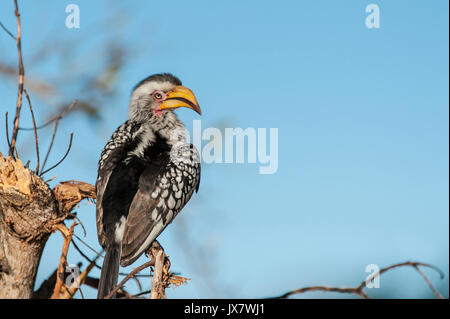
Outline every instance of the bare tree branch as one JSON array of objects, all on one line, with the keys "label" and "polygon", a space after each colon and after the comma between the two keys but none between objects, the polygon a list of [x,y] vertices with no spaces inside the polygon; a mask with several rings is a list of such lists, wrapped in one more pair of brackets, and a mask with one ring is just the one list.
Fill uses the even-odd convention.
[{"label": "bare tree branch", "polygon": [[[101,269],[101,267],[97,264],[84,253],[81,249],[76,243],[75,241],[72,241],[72,243],[74,247],[82,257],[88,261],[90,263],[94,262],[94,267],[98,268],[96,269]],[[99,256],[100,258],[101,254],[99,252],[97,256]],[[75,234],[74,236],[76,236]]]},{"label": "bare tree branch", "polygon": [[51,297],[56,281],[56,278],[58,270],[59,269],[55,269],[53,273],[45,280],[44,280],[40,286],[33,294],[32,298],[35,299],[47,299]]},{"label": "bare tree branch", "polygon": [[37,165],[35,171],[37,175],[39,172],[40,161],[39,150],[39,145],[35,119],[34,114],[32,107],[31,101],[28,93],[26,89],[24,87],[24,92],[26,96],[29,106],[32,118],[34,134],[35,138],[36,153],[37,161]]},{"label": "bare tree branch", "polygon": [[8,30],[3,24],[0,20],[0,26],[12,39],[16,40],[16,38],[13,34],[13,33]]},{"label": "bare tree branch", "polygon": [[363,291],[372,280],[380,276],[384,273],[392,269],[407,266],[411,266],[419,272],[419,273],[425,280],[435,295],[439,298],[443,298],[432,285],[426,276],[422,273],[418,267],[419,266],[427,267],[433,269],[439,273],[442,280],[443,277],[443,272],[435,266],[428,264],[417,262],[406,262],[402,263],[394,264],[384,268],[370,276],[365,280],[357,287],[343,287],[345,288],[322,286],[314,286],[297,289],[288,292],[275,298],[282,299],[287,298],[292,295],[297,294],[313,291],[322,291],[343,293],[347,293],[356,295],[369,300],[369,296]]},{"label": "bare tree branch", "polygon": [[50,144],[45,157],[44,160],[41,171],[39,174],[39,176],[41,176],[47,162],[49,156],[51,152],[56,134],[58,126],[59,121],[60,120],[56,119],[54,128]]},{"label": "bare tree branch", "polygon": [[[97,254],[98,255],[99,253],[101,257],[104,258],[104,256],[102,255],[93,248],[87,243],[78,236],[75,234],[74,233],[74,237],[77,239],[84,245],[93,252]],[[100,266],[99,268],[101,268]]]},{"label": "bare tree branch", "polygon": [[67,217],[72,210],[81,200],[86,199],[96,199],[96,191],[95,186],[84,182],[72,180],[70,181],[64,181],[54,187],[53,192],[59,204],[59,210]]},{"label": "bare tree branch", "polygon": [[434,287],[431,283],[427,276],[423,273],[417,265],[413,265],[413,266],[417,271],[424,279],[432,291],[436,296],[439,299],[444,299],[444,298]]},{"label": "bare tree branch", "polygon": [[20,159],[15,160],[9,156],[4,158],[0,152],[0,209],[1,213],[0,224],[0,261],[2,268],[15,271],[2,271],[0,278],[0,298],[29,298],[33,297],[33,291],[37,270],[45,244],[51,233],[53,225],[59,222],[65,218],[59,210],[57,201],[48,185],[29,170],[24,167]]},{"label": "bare tree branch", "polygon": [[54,165],[48,169],[40,173],[40,176],[44,175],[46,173],[55,168],[60,164],[62,163],[69,153],[72,145],[73,133],[70,134],[70,139],[68,148],[65,154],[61,160]]},{"label": "bare tree branch", "polygon": [[8,118],[8,112],[6,112],[5,115],[5,122],[6,138],[8,146],[8,151],[11,147],[11,144],[9,139],[9,135]]},{"label": "bare tree branch", "polygon": [[131,272],[104,298],[106,299],[111,299],[118,290],[123,287],[126,282],[133,277],[142,270],[154,265],[155,264],[155,260],[151,260],[136,268]]},{"label": "bare tree branch", "polygon": [[46,126],[54,121],[55,123],[54,129],[49,147],[44,160],[42,167],[41,173],[38,172],[39,176],[41,176],[42,175],[49,156],[54,142],[58,126],[59,120],[67,113],[76,105],[78,101],[76,99],[69,107],[60,114],[58,116],[37,128],[37,129],[42,128]]},{"label": "bare tree branch", "polygon": [[79,290],[82,297],[84,300],[84,297],[81,290],[81,285],[84,284],[85,280],[87,279],[88,275],[93,268],[96,262],[96,261],[100,256],[101,255],[97,255],[90,263],[86,269],[77,277],[79,278],[75,278],[74,283],[70,286],[72,287],[65,287],[67,288],[63,294],[62,293],[61,299],[69,299],[73,297],[77,290]]},{"label": "bare tree branch", "polygon": [[67,255],[70,244],[76,224],[76,220],[74,220],[69,230],[64,224],[58,224],[54,226],[54,229],[60,231],[64,238],[63,246],[60,260],[57,273],[55,287],[51,299],[59,299],[63,283],[64,272],[64,268],[67,263]]},{"label": "bare tree branch", "polygon": [[165,254],[163,250],[159,250],[154,257],[155,257],[155,266],[153,278],[152,283],[152,287],[150,297],[150,299],[166,299],[167,297],[165,293],[165,287],[164,283],[163,274],[164,270]]},{"label": "bare tree branch", "polygon": [[[63,109],[61,113],[49,120],[45,123],[39,126],[37,126],[37,129],[41,129],[44,128],[49,125],[53,122],[55,121],[59,121],[61,119],[68,113],[77,105],[78,101],[79,100],[74,100],[67,108]],[[33,128],[27,128],[19,127],[20,130],[33,130]]]},{"label": "bare tree branch", "polygon": [[14,158],[14,150],[16,143],[18,133],[19,129],[19,125],[20,113],[22,105],[22,97],[24,85],[24,72],[25,74],[23,63],[21,45],[21,29],[20,12],[19,12],[17,0],[14,0],[15,8],[15,13],[17,20],[17,35],[16,39],[18,54],[19,75],[18,90],[18,95],[17,99],[16,112],[14,120],[14,126],[12,135],[11,146],[8,154]]}]

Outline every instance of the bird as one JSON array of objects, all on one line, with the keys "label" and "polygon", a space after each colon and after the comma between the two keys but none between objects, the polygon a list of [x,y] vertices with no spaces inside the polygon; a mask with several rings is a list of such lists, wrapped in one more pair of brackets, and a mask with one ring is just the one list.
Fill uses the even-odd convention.
[{"label": "bird", "polygon": [[119,270],[119,266],[128,266],[137,260],[152,244],[161,233],[173,220],[199,188],[201,170],[198,150],[187,139],[184,125],[173,111],[181,107],[189,108],[201,115],[201,109],[193,92],[182,84],[178,77],[170,73],[159,73],[147,77],[138,83],[132,91],[129,103],[128,120],[118,127],[104,147],[99,158],[96,185],[96,219],[98,240],[105,252],[98,289],[97,298],[102,299],[109,295],[117,283]]}]

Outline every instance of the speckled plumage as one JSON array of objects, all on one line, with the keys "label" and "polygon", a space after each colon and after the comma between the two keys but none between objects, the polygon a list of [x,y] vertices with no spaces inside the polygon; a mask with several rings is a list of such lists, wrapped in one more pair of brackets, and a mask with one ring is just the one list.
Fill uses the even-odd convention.
[{"label": "speckled plumage", "polygon": [[[146,98],[133,95],[143,85],[147,85],[149,91],[154,87],[167,89],[180,83],[178,79],[171,79],[166,75],[144,79],[135,89],[130,102],[130,119],[118,127],[102,151],[98,165],[97,190],[97,225],[99,242],[107,251],[107,257],[115,260],[119,257],[121,266],[129,265],[142,255],[159,235],[173,220],[190,199],[194,190],[198,190],[200,179],[200,165],[198,153],[192,144],[186,143],[183,134],[184,126],[170,109],[158,116],[151,113],[149,107],[145,108],[142,103]],[[115,277],[109,281],[117,281],[118,264],[109,275],[104,275],[102,269],[102,277]],[[103,297],[108,291],[99,291],[99,296]],[[107,283],[104,289],[109,290],[112,283]],[[111,252],[108,256],[108,247]]]}]

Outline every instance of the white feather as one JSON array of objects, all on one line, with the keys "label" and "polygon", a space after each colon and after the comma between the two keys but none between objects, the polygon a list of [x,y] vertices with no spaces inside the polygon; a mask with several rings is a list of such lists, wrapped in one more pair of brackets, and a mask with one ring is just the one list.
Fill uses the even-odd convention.
[{"label": "white feather", "polygon": [[132,259],[141,254],[145,251],[156,238],[166,225],[164,225],[163,221],[160,217],[158,221],[158,222],[155,223],[153,228],[151,232],[144,243],[140,248],[130,259]]},{"label": "white feather", "polygon": [[116,223],[115,238],[115,239],[117,243],[121,243],[122,241],[125,228],[126,224],[126,217],[124,216],[122,216],[119,222]]}]

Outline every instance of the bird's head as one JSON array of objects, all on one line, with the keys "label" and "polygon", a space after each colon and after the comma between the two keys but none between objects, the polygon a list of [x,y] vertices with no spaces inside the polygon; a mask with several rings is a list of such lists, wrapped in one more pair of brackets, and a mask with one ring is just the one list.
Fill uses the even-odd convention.
[{"label": "bird's head", "polygon": [[144,79],[136,85],[131,95],[129,110],[129,116],[131,120],[141,121],[145,121],[151,118],[162,118],[166,113],[171,112],[175,109],[181,107],[186,107],[192,109],[201,115],[201,110],[194,94],[191,90],[183,86],[180,80],[172,74],[166,73],[152,75]]}]

